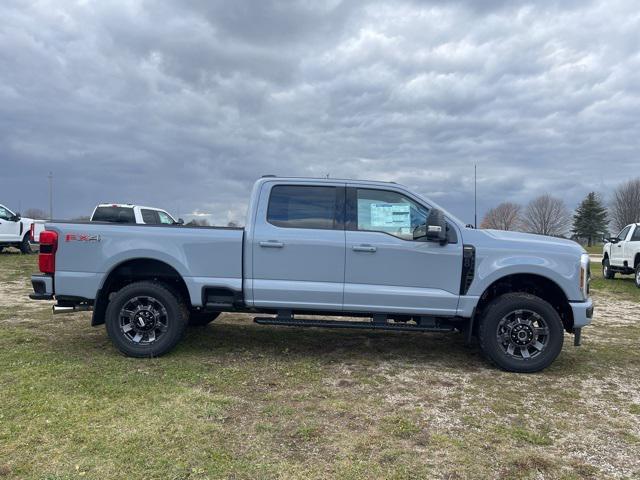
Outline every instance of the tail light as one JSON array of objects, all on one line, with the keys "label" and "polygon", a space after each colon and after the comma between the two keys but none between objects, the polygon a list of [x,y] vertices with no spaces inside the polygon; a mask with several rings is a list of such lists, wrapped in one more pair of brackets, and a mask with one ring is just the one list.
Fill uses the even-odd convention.
[{"label": "tail light", "polygon": [[30,227],[30,236],[31,242],[34,242],[35,240],[35,223],[32,223]]},{"label": "tail light", "polygon": [[40,237],[39,268],[42,273],[53,274],[55,273],[55,255],[57,250],[58,240],[58,236],[56,232],[46,230],[40,233]]}]

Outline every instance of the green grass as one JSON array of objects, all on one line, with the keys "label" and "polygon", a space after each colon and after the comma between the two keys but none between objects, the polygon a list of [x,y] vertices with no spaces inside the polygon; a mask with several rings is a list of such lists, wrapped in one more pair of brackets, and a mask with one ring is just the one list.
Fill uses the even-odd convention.
[{"label": "green grass", "polygon": [[29,301],[28,275],[35,270],[36,257],[0,254],[0,479],[216,479],[293,478],[316,479],[529,478],[578,479],[640,476],[640,461],[638,457],[640,369],[640,316],[636,307],[636,291],[594,277],[595,304],[621,305],[622,313],[609,315],[598,309],[592,326],[584,330],[583,347],[574,348],[567,335],[563,353],[549,369],[536,375],[508,374],[486,364],[476,347],[466,347],[460,334],[412,334],[266,327],[254,325],[246,315],[225,315],[206,328],[192,329],[175,351],[159,359],[138,360],[121,357],[110,344],[103,327],[91,328],[88,313],[51,317],[49,304]]},{"label": "green grass", "polygon": [[602,265],[597,262],[591,262],[591,280],[590,287],[592,292],[613,295],[618,298],[638,302],[640,302],[640,288],[636,287],[633,275],[623,275],[616,273],[615,278],[610,280],[604,279],[602,272]]},{"label": "green grass", "polygon": [[588,246],[584,246],[585,250],[590,254],[597,254],[602,255],[603,251],[603,247],[602,243],[597,245]]}]

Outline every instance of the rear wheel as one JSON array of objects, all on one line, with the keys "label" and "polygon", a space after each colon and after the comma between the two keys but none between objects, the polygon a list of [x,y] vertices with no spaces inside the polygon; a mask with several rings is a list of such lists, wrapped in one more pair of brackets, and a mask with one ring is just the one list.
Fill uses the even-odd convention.
[{"label": "rear wheel", "polygon": [[33,253],[33,250],[31,246],[30,237],[30,233],[26,233],[28,234],[25,234],[20,244],[19,248],[22,254],[29,254]]},{"label": "rear wheel", "polygon": [[181,299],[160,283],[145,281],[128,285],[116,293],[109,303],[105,317],[106,328],[109,336],[116,347],[127,356],[136,357],[153,357],[160,356],[168,352],[179,342],[183,335],[187,324],[188,312]]},{"label": "rear wheel", "polygon": [[188,324],[190,326],[197,327],[206,326],[217,318],[218,318],[221,312],[209,312],[193,310],[190,312]]},{"label": "rear wheel", "polygon": [[504,294],[492,301],[485,310],[480,320],[479,335],[481,348],[488,359],[504,370],[525,373],[530,373],[542,370],[551,364],[559,354],[563,346],[564,334],[563,324],[556,310],[547,302],[533,295],[524,293]]},{"label": "rear wheel", "polygon": [[611,270],[609,259],[608,257],[603,260],[603,277],[606,279],[613,279],[615,276],[615,272]]}]

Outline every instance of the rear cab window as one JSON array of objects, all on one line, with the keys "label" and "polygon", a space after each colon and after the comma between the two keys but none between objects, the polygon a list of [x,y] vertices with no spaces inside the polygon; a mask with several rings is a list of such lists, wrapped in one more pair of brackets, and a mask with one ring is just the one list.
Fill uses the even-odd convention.
[{"label": "rear cab window", "polygon": [[271,190],[267,211],[267,222],[277,227],[286,228],[320,229],[327,230],[343,228],[340,221],[341,215],[339,211],[344,203],[340,201],[340,195],[344,195],[344,189],[333,186],[291,185],[275,185]]},{"label": "rear cab window", "polygon": [[148,209],[141,209],[141,213],[142,219],[145,224],[160,224],[160,219],[157,211]]},{"label": "rear cab window", "polygon": [[100,222],[125,223],[136,223],[133,208],[129,207],[109,206],[105,206],[101,207],[97,207],[92,217],[91,221]]}]

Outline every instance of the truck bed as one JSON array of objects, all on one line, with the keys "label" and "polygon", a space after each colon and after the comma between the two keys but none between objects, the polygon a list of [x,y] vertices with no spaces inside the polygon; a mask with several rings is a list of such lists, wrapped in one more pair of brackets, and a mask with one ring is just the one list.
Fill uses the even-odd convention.
[{"label": "truck bed", "polygon": [[227,227],[193,227],[166,225],[117,224],[102,222],[66,222],[54,221],[46,224],[46,229],[58,233],[58,244],[56,258],[57,267],[54,279],[54,289],[57,296],[74,296],[93,300],[109,272],[128,261],[149,258],[165,263],[179,273],[188,288],[192,305],[199,306],[203,303],[203,288],[208,287],[228,289],[235,292],[242,292],[242,263],[244,229]]}]

